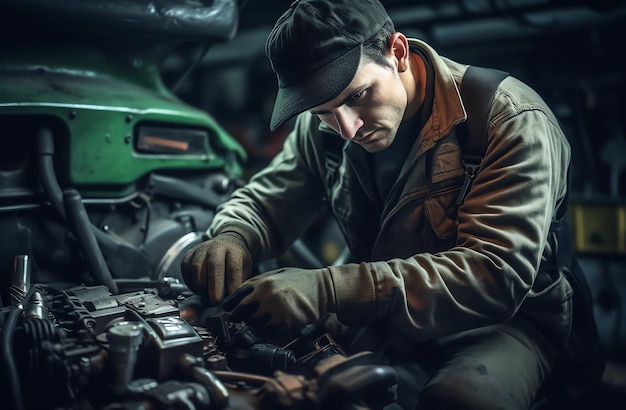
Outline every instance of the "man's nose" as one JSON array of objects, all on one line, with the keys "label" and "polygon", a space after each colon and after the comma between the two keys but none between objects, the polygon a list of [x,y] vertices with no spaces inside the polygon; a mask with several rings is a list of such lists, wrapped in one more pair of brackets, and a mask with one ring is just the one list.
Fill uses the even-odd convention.
[{"label": "man's nose", "polygon": [[350,140],[354,139],[358,130],[362,127],[364,123],[356,111],[349,107],[341,106],[335,112],[335,119],[338,126],[340,135],[346,140]]}]

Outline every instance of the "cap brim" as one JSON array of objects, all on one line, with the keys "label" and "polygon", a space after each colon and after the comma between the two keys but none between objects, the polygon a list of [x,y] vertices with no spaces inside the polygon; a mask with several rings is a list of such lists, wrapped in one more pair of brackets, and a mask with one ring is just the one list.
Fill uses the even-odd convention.
[{"label": "cap brim", "polygon": [[270,122],[270,129],[273,131],[298,114],[331,100],[343,92],[352,81],[359,65],[362,46],[360,45],[351,49],[336,59],[319,68],[301,82],[283,88],[279,87],[276,98]]}]

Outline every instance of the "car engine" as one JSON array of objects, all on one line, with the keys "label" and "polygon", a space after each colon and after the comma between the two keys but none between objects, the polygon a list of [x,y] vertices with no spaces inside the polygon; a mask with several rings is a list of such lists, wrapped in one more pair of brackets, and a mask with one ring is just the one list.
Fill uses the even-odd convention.
[{"label": "car engine", "polygon": [[106,286],[76,286],[63,290],[28,283],[28,258],[22,255],[15,258],[20,267],[11,286],[11,304],[0,309],[0,325],[2,329],[2,394],[11,409],[317,409],[326,408],[349,409],[374,409],[384,407],[395,399],[397,373],[369,351],[348,356],[331,335],[313,325],[303,330],[301,337],[284,347],[264,343],[243,323],[230,323],[226,313],[214,308],[207,308],[175,278],[166,278],[154,287],[112,295]]}]

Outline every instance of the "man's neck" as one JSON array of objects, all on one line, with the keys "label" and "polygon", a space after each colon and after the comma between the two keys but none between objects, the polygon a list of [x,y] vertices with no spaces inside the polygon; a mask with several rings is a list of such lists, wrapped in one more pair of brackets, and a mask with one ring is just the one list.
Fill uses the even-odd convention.
[{"label": "man's neck", "polygon": [[405,120],[413,116],[422,106],[424,102],[426,93],[426,86],[427,76],[425,63],[420,56],[414,53],[409,53],[410,63],[410,70],[406,71],[407,76],[403,81],[407,90],[407,107],[404,118]]}]

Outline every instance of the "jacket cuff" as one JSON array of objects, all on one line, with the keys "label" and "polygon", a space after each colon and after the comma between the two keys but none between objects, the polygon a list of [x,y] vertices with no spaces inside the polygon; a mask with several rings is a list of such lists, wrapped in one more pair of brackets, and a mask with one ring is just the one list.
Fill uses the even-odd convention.
[{"label": "jacket cuff", "polygon": [[348,264],[329,267],[334,286],[336,302],[335,301],[337,319],[347,326],[362,326],[367,324],[375,319],[376,303],[376,293],[374,279],[369,263],[362,263],[358,264]]}]

